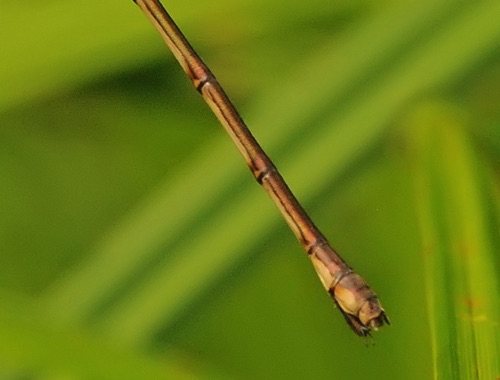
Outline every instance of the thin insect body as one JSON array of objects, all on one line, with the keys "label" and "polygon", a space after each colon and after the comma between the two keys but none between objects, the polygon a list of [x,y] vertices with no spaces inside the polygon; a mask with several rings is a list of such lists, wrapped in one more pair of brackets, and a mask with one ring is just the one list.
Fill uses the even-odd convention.
[{"label": "thin insect body", "polygon": [[279,209],[295,235],[308,254],[323,285],[338,306],[353,331],[360,336],[369,336],[371,329],[376,330],[385,323],[390,324],[389,320],[376,295],[361,276],[354,272],[332,247],[310,218],[291,191],[276,167],[255,139],[230,100],[210,70],[194,50],[173,20],[158,0],[134,0],[156,27],[198,92],[202,95],[206,102],[230,136],[247,163],[256,180],[267,192]]}]

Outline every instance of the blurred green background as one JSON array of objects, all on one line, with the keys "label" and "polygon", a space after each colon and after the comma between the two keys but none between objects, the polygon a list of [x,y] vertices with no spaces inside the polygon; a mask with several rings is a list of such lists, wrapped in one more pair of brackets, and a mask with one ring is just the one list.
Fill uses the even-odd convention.
[{"label": "blurred green background", "polygon": [[[273,158],[294,191],[331,242],[378,293],[393,324],[366,341],[353,334],[321,286],[308,259],[262,189],[258,187],[231,142],[184,75],[150,23],[131,0],[0,1],[0,336],[0,379],[69,379],[250,378],[428,379],[446,372],[446,352],[455,363],[448,378],[469,378],[454,353],[463,344],[457,320],[467,322],[477,338],[477,323],[486,323],[488,366],[472,373],[483,379],[498,373],[498,294],[500,210],[500,51],[500,1],[465,2],[426,0],[414,2],[347,0],[335,1],[317,0],[163,1],[167,8],[217,76],[263,146]],[[481,339],[474,348],[481,358]]]}]

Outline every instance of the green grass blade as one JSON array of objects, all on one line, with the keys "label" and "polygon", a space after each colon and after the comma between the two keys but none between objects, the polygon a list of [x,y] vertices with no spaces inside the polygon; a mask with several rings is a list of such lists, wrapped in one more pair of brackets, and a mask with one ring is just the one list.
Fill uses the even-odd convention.
[{"label": "green grass blade", "polygon": [[498,327],[500,319],[499,296],[499,281],[490,232],[487,226],[487,213],[482,183],[488,179],[482,178],[478,168],[479,158],[470,143],[457,113],[439,105],[425,105],[416,110],[411,121],[412,127],[408,136],[412,149],[411,159],[415,165],[415,191],[422,235],[423,250],[426,266],[426,279],[429,315],[432,334],[434,361],[434,375],[436,379],[496,379],[500,372],[499,360],[500,356]]}]

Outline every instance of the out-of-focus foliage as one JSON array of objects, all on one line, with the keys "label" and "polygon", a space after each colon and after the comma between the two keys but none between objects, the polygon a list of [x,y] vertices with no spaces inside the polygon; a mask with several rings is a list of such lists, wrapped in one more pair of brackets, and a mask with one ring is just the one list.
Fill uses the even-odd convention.
[{"label": "out-of-focus foliage", "polygon": [[379,295],[393,324],[374,334],[373,345],[353,335],[324,292],[308,260],[263,191],[255,184],[238,153],[181,71],[152,26],[132,1],[0,1],[0,376],[9,379],[309,378],[374,379],[480,378],[490,379],[500,376],[498,360],[499,331],[500,131],[499,1],[462,2],[427,0],[417,2],[319,1],[164,1],[166,6],[230,94],[253,131],[322,230],[353,267],[365,277]]}]

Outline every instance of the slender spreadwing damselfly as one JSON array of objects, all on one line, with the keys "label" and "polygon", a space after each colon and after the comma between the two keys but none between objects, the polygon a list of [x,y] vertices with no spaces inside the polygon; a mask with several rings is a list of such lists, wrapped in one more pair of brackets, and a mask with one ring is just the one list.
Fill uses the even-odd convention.
[{"label": "slender spreadwing damselfly", "polygon": [[323,285],[335,302],[353,331],[360,336],[369,336],[371,329],[376,330],[385,323],[390,324],[389,320],[376,295],[361,276],[355,272],[348,265],[330,245],[324,236],[315,225],[289,188],[274,164],[260,146],[213,74],[197,54],[170,16],[158,0],[134,0],[155,26],[197,90],[203,97],[206,102],[230,136],[244,158],[257,182],[263,187],[275,203],[299,241],[306,251]]}]

